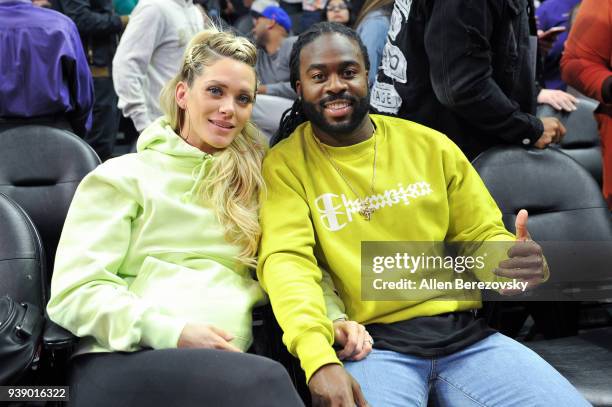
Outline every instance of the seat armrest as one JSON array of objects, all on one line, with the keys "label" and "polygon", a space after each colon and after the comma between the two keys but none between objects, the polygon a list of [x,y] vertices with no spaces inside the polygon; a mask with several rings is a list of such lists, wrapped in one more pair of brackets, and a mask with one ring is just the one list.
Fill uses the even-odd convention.
[{"label": "seat armrest", "polygon": [[72,333],[51,321],[47,320],[43,335],[43,344],[45,348],[51,350],[57,350],[66,349],[76,345],[78,338],[72,334]]}]

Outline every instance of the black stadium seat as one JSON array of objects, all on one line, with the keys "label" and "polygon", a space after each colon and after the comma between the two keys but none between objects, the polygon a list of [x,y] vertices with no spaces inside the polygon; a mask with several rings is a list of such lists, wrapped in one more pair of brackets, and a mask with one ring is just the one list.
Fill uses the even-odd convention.
[{"label": "black stadium seat", "polygon": [[602,160],[600,142],[597,123],[593,115],[594,110],[597,108],[597,104],[592,100],[579,98],[579,102],[576,111],[570,113],[558,111],[548,105],[541,105],[538,109],[538,117],[556,117],[563,123],[566,128],[567,132],[560,145],[560,150],[570,156],[581,164],[595,178],[600,186],[602,183]]},{"label": "black stadium seat", "polygon": [[[8,197],[0,193],[0,248],[0,297],[7,296],[20,303],[25,302],[36,306],[41,313],[45,306],[44,292],[45,270],[44,252],[41,240],[32,221],[21,207]],[[23,379],[29,379],[27,374]]]},{"label": "black stadium seat", "polygon": [[[566,155],[554,149],[534,150],[505,146],[491,149],[478,156],[473,163],[502,212],[504,223],[509,230],[514,230],[515,216],[523,207],[530,212],[528,228],[534,241],[547,241],[582,242],[598,242],[607,248],[605,253],[612,253],[612,226],[609,219],[609,213],[597,183],[583,167]],[[612,406],[612,327],[582,332],[578,335],[553,340],[525,342],[559,370],[592,403],[599,406]],[[608,263],[603,270],[585,267],[570,271],[575,275],[584,278],[597,273],[612,278]],[[550,302],[534,303],[542,308],[566,305],[571,310],[573,306],[581,306],[578,302],[555,304]],[[563,316],[551,323],[567,324]],[[555,270],[551,265],[551,280]],[[548,317],[552,319],[555,314],[551,312]]]},{"label": "black stadium seat", "polygon": [[42,238],[46,254],[49,273],[51,274],[56,249],[67,212],[77,187],[84,176],[98,166],[100,161],[93,149],[84,141],[75,135],[65,130],[43,126],[28,125],[14,128],[0,132],[0,191],[15,200],[30,216]]}]

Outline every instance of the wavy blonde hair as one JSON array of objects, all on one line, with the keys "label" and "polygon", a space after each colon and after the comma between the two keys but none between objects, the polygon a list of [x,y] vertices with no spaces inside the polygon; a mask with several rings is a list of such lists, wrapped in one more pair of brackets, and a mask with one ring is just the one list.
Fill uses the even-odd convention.
[{"label": "wavy blonde hair", "polygon": [[[254,124],[249,121],[228,147],[216,153],[208,176],[198,188],[198,195],[212,206],[220,223],[224,229],[224,237],[228,242],[238,245],[241,249],[237,259],[247,266],[255,266],[257,250],[261,234],[261,230],[258,218],[259,201],[258,196],[264,185],[261,173],[261,166],[265,150],[264,138]],[[256,56],[256,47],[246,39],[213,27],[197,34],[188,45],[183,58],[180,72],[164,86],[160,96],[161,108],[175,131],[178,135],[183,124],[185,112],[178,105],[175,95],[177,85],[183,81],[191,89],[196,78],[203,73],[204,69],[222,58],[228,58],[245,63],[255,70]]]}]

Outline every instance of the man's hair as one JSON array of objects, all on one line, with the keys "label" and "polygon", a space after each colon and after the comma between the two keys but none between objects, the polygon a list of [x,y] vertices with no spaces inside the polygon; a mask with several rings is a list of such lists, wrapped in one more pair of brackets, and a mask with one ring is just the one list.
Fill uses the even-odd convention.
[{"label": "man's hair", "polygon": [[[367,50],[357,33],[352,29],[342,24],[330,22],[322,22],[314,25],[300,35],[294,44],[290,56],[290,84],[297,93],[296,84],[299,79],[300,71],[300,57],[303,47],[312,42],[319,37],[326,34],[340,34],[356,42],[359,47],[364,60],[365,67],[368,72],[370,68]],[[283,113],[279,127],[275,135],[271,138],[270,145],[273,146],[290,135],[299,125],[307,120],[304,114],[301,98],[297,98],[294,102],[291,108]]]}]

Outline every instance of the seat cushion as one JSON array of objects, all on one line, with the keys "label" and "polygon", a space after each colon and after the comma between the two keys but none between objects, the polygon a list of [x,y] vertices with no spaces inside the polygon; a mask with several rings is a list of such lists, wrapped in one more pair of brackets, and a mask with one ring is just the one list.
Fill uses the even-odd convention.
[{"label": "seat cushion", "polygon": [[533,350],[553,366],[579,390],[587,399],[591,403],[596,406],[612,406],[612,327],[590,330],[577,336],[543,341],[526,342],[524,344]]}]

